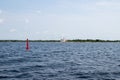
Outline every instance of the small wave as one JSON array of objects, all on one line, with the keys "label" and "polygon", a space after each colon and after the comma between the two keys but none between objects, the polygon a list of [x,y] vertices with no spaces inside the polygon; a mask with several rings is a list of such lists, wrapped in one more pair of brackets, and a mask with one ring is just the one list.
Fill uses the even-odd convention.
[{"label": "small wave", "polygon": [[2,70],[4,71],[0,71],[0,72],[4,72],[9,73],[7,72],[15,73],[19,73],[21,71],[15,70]]},{"label": "small wave", "polygon": [[15,65],[19,63],[23,63],[27,61],[28,63],[30,60],[26,58],[16,58],[18,57],[14,58],[7,59],[0,61],[0,65],[4,65],[9,66],[14,64]]},{"label": "small wave", "polygon": [[24,58],[15,58],[17,59],[11,58],[13,59],[9,59],[2,61],[2,62],[6,64],[9,63],[13,63],[11,64],[15,63],[22,62],[28,61]]},{"label": "small wave", "polygon": [[67,51],[65,51],[52,51],[52,53],[63,53]]},{"label": "small wave", "polygon": [[40,69],[45,69],[46,66],[42,65],[35,65],[31,66],[26,66],[19,69],[21,72],[31,71],[42,70]]},{"label": "small wave", "polygon": [[19,73],[19,74],[7,75],[0,75],[0,79],[11,78],[29,78],[34,76],[29,73]]},{"label": "small wave", "polygon": [[111,75],[110,74],[109,72],[97,72],[99,73],[95,73],[95,74],[103,76],[107,75]]},{"label": "small wave", "polygon": [[111,74],[117,77],[119,77],[120,76],[120,72],[112,72]]},{"label": "small wave", "polygon": [[84,79],[93,79],[94,78],[102,80],[116,80],[113,78],[111,78],[111,75],[117,76],[115,75],[120,75],[120,72],[87,72],[89,73],[80,72],[74,73],[73,71],[73,73],[69,75],[73,76],[77,78]]},{"label": "small wave", "polygon": [[89,79],[93,77],[91,75],[87,73],[79,72],[80,73],[76,73],[70,74],[77,77],[78,78],[82,78],[87,79],[88,78]]},{"label": "small wave", "polygon": [[38,71],[40,72],[37,71],[33,72],[37,75],[41,76],[42,77],[50,78],[54,77],[58,77],[58,73],[46,72],[47,73],[43,72]]},{"label": "small wave", "polygon": [[84,75],[82,76],[76,77],[78,78],[82,78],[87,79],[88,77],[88,79],[93,77],[85,75]]},{"label": "small wave", "polygon": [[24,73],[17,75],[13,78],[29,78],[33,76],[34,75],[32,75],[29,73]]},{"label": "small wave", "polygon": [[12,78],[12,76],[2,75],[0,75],[0,79],[7,78]]},{"label": "small wave", "polygon": [[5,58],[7,56],[5,55],[0,55],[0,58]]}]

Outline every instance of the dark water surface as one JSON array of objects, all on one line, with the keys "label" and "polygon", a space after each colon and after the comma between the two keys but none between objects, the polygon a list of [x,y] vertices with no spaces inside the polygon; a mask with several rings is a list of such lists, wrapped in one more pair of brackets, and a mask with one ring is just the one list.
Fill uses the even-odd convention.
[{"label": "dark water surface", "polygon": [[120,43],[94,43],[62,43],[52,42],[54,43],[47,42],[41,43],[43,42],[31,42],[30,45],[31,48],[30,51],[26,51],[25,48],[25,43],[23,42],[0,42],[0,80],[120,80]]}]

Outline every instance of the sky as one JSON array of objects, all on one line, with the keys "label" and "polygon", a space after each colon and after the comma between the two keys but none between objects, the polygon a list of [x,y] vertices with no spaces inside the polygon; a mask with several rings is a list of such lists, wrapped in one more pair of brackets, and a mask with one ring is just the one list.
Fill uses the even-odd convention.
[{"label": "sky", "polygon": [[114,40],[120,40],[120,0],[0,0],[0,39],[3,40],[11,39],[20,40],[24,40],[28,38],[32,40],[40,40],[38,39],[47,40],[54,40],[63,38],[63,37],[67,39],[95,39]]}]

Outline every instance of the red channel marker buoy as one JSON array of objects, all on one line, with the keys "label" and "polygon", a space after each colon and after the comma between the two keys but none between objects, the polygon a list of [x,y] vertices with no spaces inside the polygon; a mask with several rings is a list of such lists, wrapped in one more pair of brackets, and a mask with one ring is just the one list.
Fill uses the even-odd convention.
[{"label": "red channel marker buoy", "polygon": [[26,43],[26,50],[29,50],[29,40],[27,38]]}]

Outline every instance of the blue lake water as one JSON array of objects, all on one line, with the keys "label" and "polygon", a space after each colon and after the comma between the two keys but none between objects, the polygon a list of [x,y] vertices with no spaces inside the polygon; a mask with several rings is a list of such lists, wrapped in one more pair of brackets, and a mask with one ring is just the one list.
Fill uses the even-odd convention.
[{"label": "blue lake water", "polygon": [[0,80],[120,80],[120,43],[110,43],[106,42],[102,43],[92,43],[88,42],[84,43],[71,43],[49,42],[31,42],[30,45],[30,50],[28,51],[25,50],[25,42],[0,42]]}]

